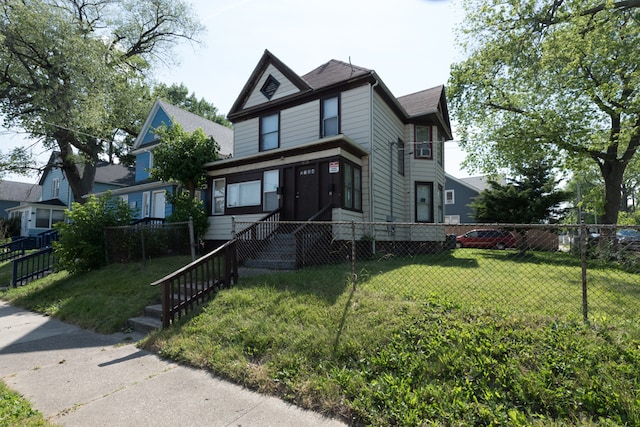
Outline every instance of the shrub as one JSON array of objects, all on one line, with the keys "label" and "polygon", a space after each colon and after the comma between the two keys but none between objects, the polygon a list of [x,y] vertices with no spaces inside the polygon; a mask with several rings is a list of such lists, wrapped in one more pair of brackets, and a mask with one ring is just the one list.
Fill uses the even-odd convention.
[{"label": "shrub", "polygon": [[59,241],[54,244],[55,252],[62,268],[72,273],[87,271],[103,267],[106,263],[105,250],[105,242],[103,228],[109,226],[124,226],[130,223],[133,212],[127,203],[108,193],[99,198],[92,194],[84,204],[74,202],[71,209],[65,211],[67,222],[54,224],[60,235]]},{"label": "shrub", "polygon": [[191,198],[187,193],[181,192],[176,193],[167,193],[167,200],[174,206],[174,211],[167,219],[168,222],[188,222],[190,217],[193,220],[194,232],[196,236],[202,236],[208,227],[208,217],[204,207],[202,201]]}]

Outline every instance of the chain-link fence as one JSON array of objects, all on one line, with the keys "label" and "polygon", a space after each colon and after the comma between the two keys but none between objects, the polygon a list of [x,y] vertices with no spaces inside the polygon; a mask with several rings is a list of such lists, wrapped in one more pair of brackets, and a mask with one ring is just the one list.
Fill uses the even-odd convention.
[{"label": "chain-link fence", "polygon": [[129,226],[109,227],[104,227],[105,245],[105,256],[108,263],[139,261],[162,256],[175,255],[189,255],[195,249],[193,235],[193,226],[188,222],[138,224]]},{"label": "chain-link fence", "polygon": [[437,295],[453,302],[480,308],[519,311],[562,319],[610,321],[638,328],[640,309],[640,229],[633,227],[542,225],[461,225],[386,223],[326,222],[282,222],[254,223],[234,221],[234,235],[237,239],[241,281],[243,275],[289,271],[297,276],[317,281],[318,277],[341,277],[356,290],[364,289],[388,294],[389,298],[426,299]]}]

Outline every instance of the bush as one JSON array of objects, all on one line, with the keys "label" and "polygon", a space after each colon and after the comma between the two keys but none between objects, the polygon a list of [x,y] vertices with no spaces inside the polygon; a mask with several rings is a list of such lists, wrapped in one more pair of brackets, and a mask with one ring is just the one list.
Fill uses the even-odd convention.
[{"label": "bush", "polygon": [[59,233],[59,241],[54,243],[55,252],[62,268],[72,273],[87,271],[103,267],[106,263],[105,250],[105,244],[103,228],[110,226],[121,226],[128,225],[131,221],[133,212],[127,203],[108,193],[99,198],[92,194],[84,204],[74,202],[71,209],[65,211],[67,222],[54,224]]},{"label": "bush", "polygon": [[193,221],[194,231],[196,236],[202,237],[208,227],[208,217],[204,207],[202,201],[191,198],[187,193],[180,192],[178,193],[167,193],[167,200],[174,206],[174,211],[167,219],[168,222],[187,222],[191,217]]}]

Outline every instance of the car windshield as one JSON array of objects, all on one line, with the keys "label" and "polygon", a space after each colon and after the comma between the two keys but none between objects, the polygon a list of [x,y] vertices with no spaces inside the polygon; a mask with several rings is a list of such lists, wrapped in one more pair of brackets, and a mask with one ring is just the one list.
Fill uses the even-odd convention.
[{"label": "car windshield", "polygon": [[622,237],[640,237],[640,231],[632,229],[622,229],[618,231],[617,234]]}]

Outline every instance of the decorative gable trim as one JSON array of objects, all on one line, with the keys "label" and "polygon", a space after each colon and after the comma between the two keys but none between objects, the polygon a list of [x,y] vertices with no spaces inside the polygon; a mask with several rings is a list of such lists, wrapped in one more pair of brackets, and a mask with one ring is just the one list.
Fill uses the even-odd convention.
[{"label": "decorative gable trim", "polygon": [[267,99],[271,100],[271,99],[281,84],[278,81],[273,75],[269,75],[267,79],[262,87],[260,91]]},{"label": "decorative gable trim", "polygon": [[265,50],[264,54],[260,60],[227,115],[228,119],[232,120],[242,111],[245,104],[258,85],[260,79],[267,69],[270,64],[280,71],[294,86],[298,88],[300,92],[306,92],[311,91],[311,87],[298,75],[269,51]]}]

